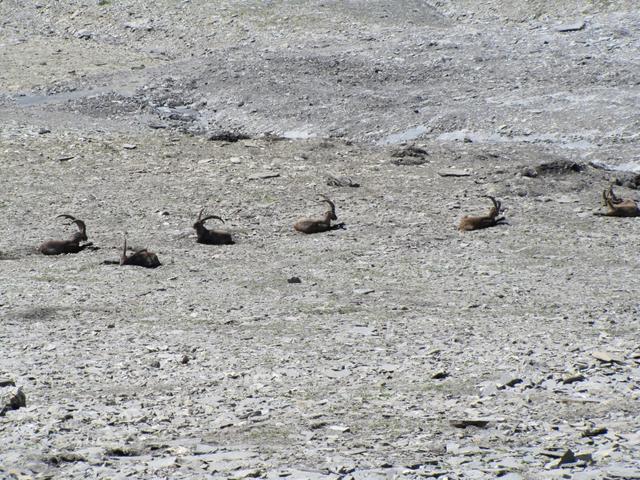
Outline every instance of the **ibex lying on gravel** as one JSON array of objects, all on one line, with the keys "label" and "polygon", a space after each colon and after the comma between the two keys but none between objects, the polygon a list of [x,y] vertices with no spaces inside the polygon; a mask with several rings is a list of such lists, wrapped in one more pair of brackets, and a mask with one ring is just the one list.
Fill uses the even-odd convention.
[{"label": "ibex lying on gravel", "polygon": [[140,266],[147,268],[155,268],[162,265],[161,264],[156,254],[144,249],[138,250],[127,257],[126,251],[127,247],[126,237],[125,236],[123,251],[120,261],[120,265]]},{"label": "ibex lying on gravel", "polygon": [[205,221],[209,219],[216,219],[224,223],[224,220],[218,216],[214,215],[211,215],[201,218],[204,211],[204,207],[200,212],[197,221],[193,224],[193,228],[196,230],[197,238],[197,243],[213,245],[229,245],[235,243],[232,238],[229,232],[212,229],[211,231],[204,226]]},{"label": "ibex lying on gravel", "polygon": [[323,198],[322,202],[326,202],[330,208],[325,213],[323,218],[314,219],[306,218],[298,220],[294,225],[294,229],[297,231],[308,234],[323,232],[343,227],[345,224],[331,225],[331,220],[337,220],[334,203],[329,198],[324,195],[320,195]]},{"label": "ibex lying on gravel", "polygon": [[613,185],[610,185],[609,188],[604,190],[602,195],[603,203],[609,210],[605,213],[597,212],[596,215],[616,217],[635,217],[640,216],[640,211],[635,200],[629,199],[624,200],[616,196],[613,191]]},{"label": "ibex lying on gravel", "polygon": [[475,217],[471,216],[464,216],[461,220],[457,230],[464,231],[469,231],[487,228],[497,225],[505,221],[505,217],[499,217],[501,210],[501,202],[495,199],[494,197],[486,195],[485,197],[490,199],[493,203],[493,205],[486,216],[479,216]]},{"label": "ibex lying on gravel", "polygon": [[55,255],[71,253],[77,253],[92,245],[92,243],[87,243],[80,246],[80,242],[88,240],[86,233],[86,224],[81,220],[77,219],[70,215],[66,214],[61,214],[55,218],[67,218],[71,220],[73,224],[76,224],[78,228],[78,232],[74,233],[72,237],[68,240],[50,240],[40,245],[38,251],[45,255]]}]

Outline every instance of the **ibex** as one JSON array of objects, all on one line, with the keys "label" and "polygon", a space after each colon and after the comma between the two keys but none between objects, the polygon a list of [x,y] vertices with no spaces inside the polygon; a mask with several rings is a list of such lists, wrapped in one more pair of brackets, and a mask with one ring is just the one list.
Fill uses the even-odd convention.
[{"label": "ibex", "polygon": [[624,200],[616,196],[613,190],[613,185],[610,185],[609,188],[603,191],[602,196],[603,203],[608,209],[608,211],[604,213],[599,212],[595,213],[597,215],[615,217],[635,217],[640,216],[640,211],[635,200],[629,199]]},{"label": "ibex", "polygon": [[464,216],[461,220],[457,230],[464,231],[469,231],[487,228],[497,225],[505,221],[505,217],[499,217],[501,210],[501,202],[491,196],[485,195],[484,197],[489,198],[493,204],[489,212],[486,216],[479,216],[475,217],[471,216]]},{"label": "ibex", "polygon": [[123,251],[120,261],[120,265],[140,266],[147,268],[155,268],[162,265],[161,264],[156,254],[145,249],[137,250],[128,257],[126,253],[127,247],[127,241],[125,236]]},{"label": "ibex", "polygon": [[193,227],[196,231],[197,237],[197,243],[213,245],[230,245],[235,243],[232,238],[229,232],[212,229],[211,231],[204,226],[205,221],[209,219],[216,219],[224,223],[224,220],[218,216],[214,215],[211,215],[201,218],[204,211],[204,207],[200,212],[196,221],[193,225]]},{"label": "ibex", "polygon": [[71,253],[77,253],[92,245],[91,241],[80,246],[80,242],[88,240],[86,233],[86,224],[81,220],[77,219],[70,215],[66,214],[61,214],[55,218],[66,218],[71,220],[71,223],[76,224],[78,228],[78,232],[74,233],[72,237],[68,240],[50,240],[42,244],[38,249],[43,255],[55,255]]},{"label": "ibex", "polygon": [[294,229],[297,231],[308,234],[323,232],[343,227],[344,224],[331,225],[331,220],[337,220],[334,203],[329,198],[322,194],[322,202],[326,202],[330,208],[325,212],[324,217],[315,219],[306,218],[298,220],[294,225]]}]

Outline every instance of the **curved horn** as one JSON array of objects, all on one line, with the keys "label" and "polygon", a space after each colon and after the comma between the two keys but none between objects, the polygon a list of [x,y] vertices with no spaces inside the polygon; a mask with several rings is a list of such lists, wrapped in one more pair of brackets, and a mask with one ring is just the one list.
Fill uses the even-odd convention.
[{"label": "curved horn", "polygon": [[331,208],[333,214],[334,213],[335,215],[335,206],[333,202],[325,195],[321,194],[320,197],[322,198],[322,202],[324,202],[328,203]]},{"label": "curved horn", "polygon": [[225,223],[223,219],[220,217],[216,215],[210,215],[198,221],[202,223],[209,219],[215,219],[219,220],[223,223]]},{"label": "curved horn", "polygon": [[605,206],[607,206],[612,211],[616,209],[616,207],[614,199],[612,197],[605,195],[604,198]]},{"label": "curved horn", "polygon": [[608,189],[607,196],[611,201],[611,203],[617,204],[622,202],[622,199],[616,196],[613,190],[614,182],[611,182],[611,183]]},{"label": "curved horn", "polygon": [[120,259],[120,265],[122,265],[126,262],[127,258],[126,252],[127,248],[127,243],[126,234],[124,237],[124,241],[123,252]]},{"label": "curved horn", "polygon": [[66,218],[72,220],[72,222],[76,220],[72,215],[66,214],[59,214],[61,215],[57,215],[56,218]]},{"label": "curved horn", "polygon": [[78,219],[74,219],[71,223],[76,224],[81,232],[86,232],[86,225],[84,221]]},{"label": "curved horn", "polygon": [[499,212],[501,205],[501,203],[492,196],[488,195],[484,195],[485,198],[489,198],[492,202],[494,206],[498,212]]},{"label": "curved horn", "polygon": [[200,210],[197,220],[197,222],[201,222],[202,221],[201,219],[203,211],[204,213],[205,207],[204,207]]}]

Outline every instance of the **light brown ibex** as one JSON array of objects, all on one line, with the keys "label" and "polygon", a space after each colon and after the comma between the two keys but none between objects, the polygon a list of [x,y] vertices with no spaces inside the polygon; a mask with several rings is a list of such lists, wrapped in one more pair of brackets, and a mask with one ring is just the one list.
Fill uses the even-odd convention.
[{"label": "light brown ibex", "polygon": [[66,240],[50,240],[43,243],[38,249],[38,251],[45,255],[55,255],[73,253],[77,253],[92,245],[91,242],[80,245],[80,242],[88,240],[86,233],[86,226],[84,222],[68,214],[61,214],[55,218],[65,218],[70,219],[72,224],[74,224],[78,227],[78,231],[74,233],[70,239]]},{"label": "light brown ibex", "polygon": [[458,227],[458,230],[463,231],[469,231],[487,228],[490,227],[495,226],[505,221],[505,217],[499,217],[501,210],[501,202],[497,200],[493,197],[488,195],[483,196],[490,199],[493,204],[489,212],[486,216],[469,216],[467,215],[462,218]]},{"label": "light brown ibex", "polygon": [[637,202],[631,199],[622,199],[616,196],[613,190],[613,185],[611,184],[608,189],[605,189],[602,194],[603,205],[609,209],[604,213],[600,212],[596,212],[595,215],[615,217],[635,217],[640,216],[640,211]]},{"label": "light brown ibex", "polygon": [[198,216],[197,221],[193,224],[193,228],[196,230],[197,238],[197,243],[213,245],[230,245],[235,243],[232,238],[229,232],[213,229],[209,230],[204,225],[205,221],[211,219],[216,219],[224,223],[224,220],[218,216],[214,215],[211,215],[201,218],[204,211],[203,207]]},{"label": "light brown ibex", "polygon": [[313,219],[309,218],[304,218],[299,220],[294,224],[294,228],[296,231],[308,234],[323,232],[339,228],[343,228],[344,224],[331,225],[331,220],[337,220],[334,203],[325,195],[321,195],[322,201],[329,205],[329,209],[327,210],[322,218]]},{"label": "light brown ibex", "polygon": [[162,265],[161,264],[156,254],[145,249],[137,250],[129,256],[126,255],[127,245],[126,236],[124,242],[123,252],[121,256],[120,263],[121,266],[139,266],[147,268],[155,268]]}]

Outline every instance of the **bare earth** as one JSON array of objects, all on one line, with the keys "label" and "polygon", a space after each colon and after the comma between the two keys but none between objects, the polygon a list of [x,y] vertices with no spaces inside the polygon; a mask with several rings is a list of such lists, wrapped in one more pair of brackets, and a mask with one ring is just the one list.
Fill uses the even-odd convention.
[{"label": "bare earth", "polygon": [[[134,478],[439,479],[640,478],[640,363],[638,282],[640,220],[594,216],[608,181],[618,179],[617,195],[636,199],[637,176],[601,168],[605,164],[628,170],[640,167],[640,14],[632,1],[557,2],[444,0],[267,2],[128,1],[46,2],[0,0],[0,410],[21,387],[27,406],[0,415],[0,478]],[[75,230],[54,216],[68,213],[86,221],[89,239],[98,249],[53,258],[35,252],[44,240],[68,238]],[[226,246],[196,245],[192,225],[201,207],[224,218],[237,243]],[[309,236],[291,229],[297,218],[323,214],[319,194],[329,195],[345,228]],[[484,214],[489,208],[487,193],[502,200],[508,224],[463,235],[455,229],[462,214]],[[154,250],[163,265],[154,270],[102,263],[119,258],[125,234],[132,247]],[[359,187],[327,186],[327,175],[351,178]]]}]

